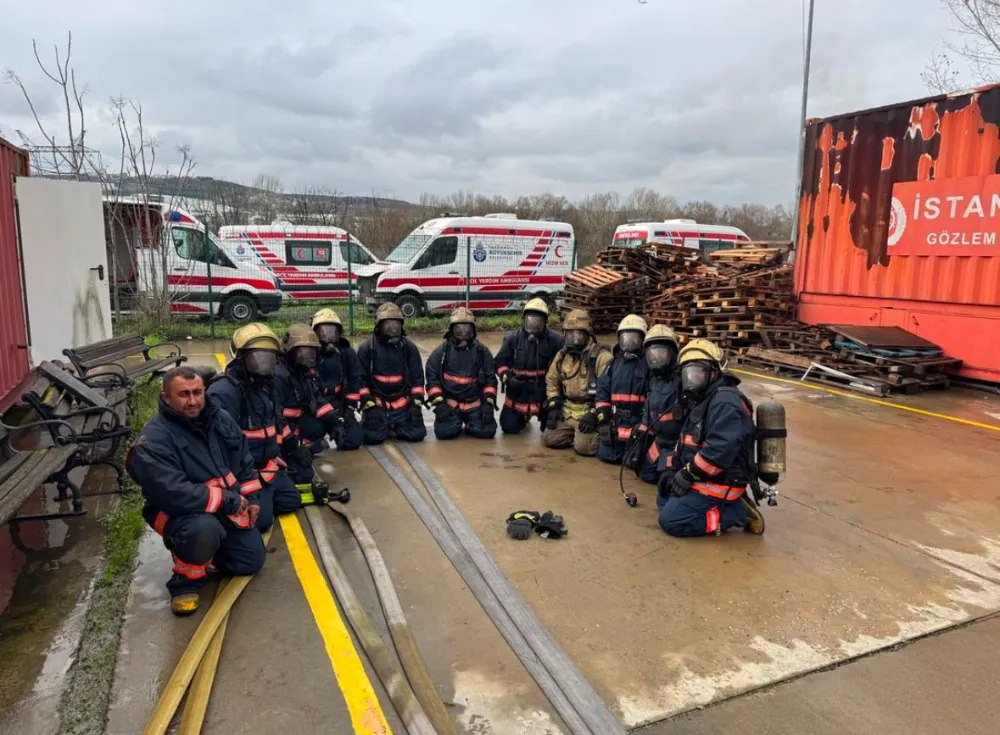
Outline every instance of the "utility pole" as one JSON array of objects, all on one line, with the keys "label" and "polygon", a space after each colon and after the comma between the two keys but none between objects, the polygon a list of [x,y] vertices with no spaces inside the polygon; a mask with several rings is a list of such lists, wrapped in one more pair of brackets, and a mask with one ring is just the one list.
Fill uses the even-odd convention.
[{"label": "utility pole", "polygon": [[796,193],[791,214],[792,218],[792,247],[797,246],[799,205],[802,193],[802,181],[804,166],[805,128],[807,116],[807,107],[810,73],[814,10],[815,0],[808,0],[808,16],[806,32],[802,90],[802,97],[798,141],[798,152],[795,189]]}]

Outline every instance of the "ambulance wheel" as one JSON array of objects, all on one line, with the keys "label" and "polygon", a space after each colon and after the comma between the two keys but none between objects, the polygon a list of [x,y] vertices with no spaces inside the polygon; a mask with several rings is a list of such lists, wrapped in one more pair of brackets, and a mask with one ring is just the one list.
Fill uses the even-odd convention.
[{"label": "ambulance wheel", "polygon": [[404,295],[397,298],[395,302],[402,312],[405,319],[410,319],[422,316],[425,307],[419,297],[411,295]]},{"label": "ambulance wheel", "polygon": [[222,308],[222,312],[224,319],[239,323],[244,323],[254,321],[257,317],[258,310],[256,302],[250,296],[239,295],[230,297],[223,302]]}]

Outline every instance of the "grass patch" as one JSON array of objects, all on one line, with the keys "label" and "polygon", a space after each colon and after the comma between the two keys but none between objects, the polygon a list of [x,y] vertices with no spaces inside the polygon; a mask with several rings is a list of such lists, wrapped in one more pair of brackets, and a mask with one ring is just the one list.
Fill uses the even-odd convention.
[{"label": "grass patch", "polygon": [[[141,513],[143,499],[132,479],[126,476],[124,493],[102,520],[106,530],[101,570],[95,578],[75,660],[67,678],[67,684],[59,703],[59,735],[97,735],[104,733],[128,592],[137,559],[139,543],[145,528]],[[149,380],[137,385],[129,400],[129,416],[132,436],[122,446],[119,459],[123,459],[128,446],[145,424],[158,411],[159,380]]]},{"label": "grass patch", "polygon": [[[167,320],[151,320],[133,316],[126,316],[116,320],[114,326],[116,335],[135,334],[145,335],[149,344],[190,339],[212,339],[213,327],[209,320],[203,317],[193,318],[175,317]],[[308,306],[296,305],[284,306],[277,313],[261,316],[260,320],[268,325],[280,336],[294,323],[309,323],[314,312],[322,307],[318,304]],[[488,312],[477,316],[478,329],[482,332],[511,330],[521,326],[521,317],[519,311],[504,312]],[[408,334],[442,334],[447,330],[449,314],[443,313],[406,320],[406,330]],[[214,339],[229,339],[240,325],[216,319],[214,326]],[[355,334],[369,334],[374,325],[374,318],[366,313],[361,314],[355,313]],[[347,327],[348,318],[345,304],[333,304],[335,308]],[[549,325],[557,329],[560,324],[559,314],[555,312],[550,315]]]}]

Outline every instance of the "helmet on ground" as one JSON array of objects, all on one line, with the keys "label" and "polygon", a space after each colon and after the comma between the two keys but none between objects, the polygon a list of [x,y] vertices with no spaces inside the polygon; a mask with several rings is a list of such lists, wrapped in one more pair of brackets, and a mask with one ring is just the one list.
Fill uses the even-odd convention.
[{"label": "helmet on ground", "polygon": [[247,324],[237,329],[231,337],[230,346],[231,355],[235,357],[241,350],[258,349],[263,349],[277,352],[281,352],[281,344],[276,334],[265,324],[257,322]]},{"label": "helmet on ground", "polygon": [[318,348],[320,344],[318,339],[311,327],[305,324],[291,324],[285,334],[282,341],[282,345],[285,351],[289,352],[297,347],[314,347]]},{"label": "helmet on ground", "polygon": [[473,312],[465,307],[459,307],[452,311],[449,320],[449,327],[458,324],[470,324],[475,326],[476,322]]},{"label": "helmet on ground", "polygon": [[580,309],[572,309],[563,321],[562,326],[564,331],[577,329],[592,333],[590,316],[587,311]]},{"label": "helmet on ground", "polygon": [[543,298],[537,297],[529,300],[524,306],[522,310],[522,315],[526,312],[539,312],[547,317],[549,314],[549,308],[547,303]]},{"label": "helmet on ground", "polygon": [[640,316],[635,314],[627,314],[618,325],[617,332],[619,333],[630,330],[640,332],[644,335],[648,332],[647,322]]},{"label": "helmet on ground", "polygon": [[318,326],[324,324],[331,324],[341,326],[343,326],[342,322],[338,314],[332,308],[323,308],[316,312],[313,317],[311,322],[311,326],[314,330]]},{"label": "helmet on ground", "polygon": [[376,314],[376,328],[382,321],[389,320],[395,320],[404,321],[404,316],[400,308],[395,303],[387,302],[378,307]]},{"label": "helmet on ground", "polygon": [[696,338],[687,343],[679,353],[678,364],[683,365],[686,363],[696,361],[709,361],[714,363],[723,371],[728,364],[723,350],[710,341],[704,338]]},{"label": "helmet on ground", "polygon": [[644,341],[644,346],[648,346],[654,343],[668,343],[673,345],[676,351],[679,349],[679,343],[676,334],[673,329],[665,325],[659,324],[654,324],[646,333]]}]

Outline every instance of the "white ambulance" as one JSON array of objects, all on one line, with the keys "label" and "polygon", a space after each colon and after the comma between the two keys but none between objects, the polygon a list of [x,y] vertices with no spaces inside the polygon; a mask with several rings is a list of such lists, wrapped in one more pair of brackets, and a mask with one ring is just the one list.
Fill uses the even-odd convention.
[{"label": "white ambulance", "polygon": [[708,253],[720,249],[733,249],[737,242],[750,242],[750,238],[739,228],[721,225],[698,224],[694,219],[671,219],[658,222],[634,220],[616,228],[611,246],[631,248],[646,244],[665,244],[682,246],[701,251],[704,262],[708,263]]},{"label": "white ambulance", "polygon": [[348,258],[353,276],[358,269],[378,262],[371,252],[345,230],[331,226],[298,226],[285,222],[276,222],[270,225],[252,225],[224,226],[219,231],[220,240],[233,244],[241,261],[257,264],[275,275],[284,294],[290,300],[322,300],[348,298]]},{"label": "white ambulance", "polygon": [[358,270],[358,290],[369,311],[388,301],[396,302],[408,319],[432,311],[445,311],[464,305],[468,288],[471,308],[475,310],[513,310],[532,297],[542,297],[552,304],[563,287],[564,277],[575,268],[575,238],[572,226],[563,222],[520,220],[515,215],[498,213],[475,217],[446,215],[425,222],[406,237],[383,262]]},{"label": "white ambulance", "polygon": [[[166,202],[138,198],[104,197],[105,227],[114,303],[122,310],[131,310],[136,300],[151,293],[163,294],[164,279],[173,314],[207,315],[212,304],[221,318],[238,322],[252,322],[260,315],[277,311],[282,304],[282,295],[274,275],[254,264],[240,261],[233,243],[224,243],[207,232],[204,225],[187,212],[172,207]],[[211,280],[211,301],[208,293]]]}]

